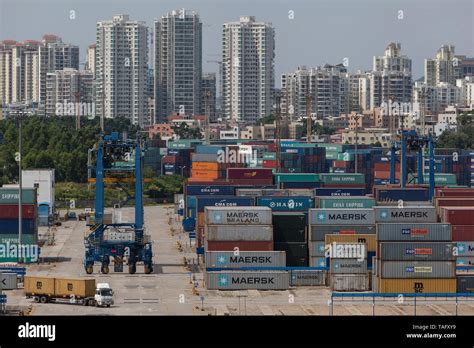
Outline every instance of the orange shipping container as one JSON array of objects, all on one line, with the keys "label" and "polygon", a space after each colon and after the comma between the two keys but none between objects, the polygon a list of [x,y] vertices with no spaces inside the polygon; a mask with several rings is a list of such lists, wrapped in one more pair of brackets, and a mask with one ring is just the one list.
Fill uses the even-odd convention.
[{"label": "orange shipping container", "polygon": [[[390,179],[390,171],[375,171],[374,173],[374,177],[378,179]],[[395,178],[399,180],[400,174],[399,172],[395,172]]]},{"label": "orange shipping container", "polygon": [[204,171],[217,171],[218,169],[218,164],[214,162],[193,162],[192,164],[192,168],[193,170]]},{"label": "orange shipping container", "polygon": [[194,179],[204,180],[208,180],[210,181],[215,180],[219,178],[219,172],[217,171],[208,171],[198,170],[192,169],[191,173],[191,177]]}]

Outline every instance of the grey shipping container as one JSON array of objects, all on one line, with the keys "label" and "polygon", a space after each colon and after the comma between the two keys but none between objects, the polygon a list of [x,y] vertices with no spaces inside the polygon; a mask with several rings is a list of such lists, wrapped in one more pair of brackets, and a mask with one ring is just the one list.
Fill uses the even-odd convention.
[{"label": "grey shipping container", "polygon": [[273,240],[273,227],[270,225],[209,225],[205,227],[205,236],[208,241],[268,241]]},{"label": "grey shipping container", "polygon": [[17,289],[18,285],[18,281],[17,274],[15,273],[0,273],[0,290],[10,290]]},{"label": "grey shipping container", "polygon": [[341,225],[342,226],[336,225],[311,225],[310,228],[310,240],[315,241],[325,241],[325,235],[330,234],[376,234],[376,225],[355,226]]},{"label": "grey shipping container", "polygon": [[250,271],[225,271],[221,272],[205,272],[205,280],[206,288],[210,290],[245,290],[249,289],[266,290],[288,290],[290,282],[289,277],[290,279],[289,273],[285,271],[264,271],[260,272]]},{"label": "grey shipping container", "polygon": [[474,293],[474,275],[458,275],[457,278],[457,293]]},{"label": "grey shipping container", "polygon": [[381,278],[399,279],[402,278],[454,278],[456,275],[455,262],[451,261],[380,261],[380,274]]},{"label": "grey shipping container", "polygon": [[290,273],[290,286],[326,286],[326,271],[310,270],[291,270]]},{"label": "grey shipping container", "polygon": [[452,241],[452,230],[450,224],[432,223],[433,224],[409,223],[386,223],[382,224],[377,224],[377,240],[382,241]]},{"label": "grey shipping container", "polygon": [[375,215],[373,209],[309,209],[309,221],[311,225],[371,225],[375,224]]},{"label": "grey shipping container", "polygon": [[288,195],[291,196],[302,196],[315,197],[315,193],[314,189],[287,189]]},{"label": "grey shipping container", "polygon": [[325,242],[323,241],[309,241],[309,256],[312,257],[324,257],[325,255]]},{"label": "grey shipping container", "polygon": [[331,274],[356,274],[367,273],[367,259],[362,260],[354,259],[330,259],[330,270]]},{"label": "grey shipping container", "polygon": [[335,274],[330,276],[330,286],[333,291],[369,291],[369,278],[368,274]]},{"label": "grey shipping container", "polygon": [[309,260],[309,267],[327,267],[327,259],[324,257],[310,257]]},{"label": "grey shipping container", "polygon": [[379,258],[384,261],[401,261],[405,260],[407,261],[416,260],[439,261],[453,261],[457,258],[454,254],[454,248],[456,244],[452,243],[440,242],[383,242],[379,244]]},{"label": "grey shipping container", "polygon": [[272,210],[267,207],[252,207],[205,207],[205,224],[211,225],[215,224],[220,225],[241,225],[245,224],[252,225],[272,225]]},{"label": "grey shipping container", "polygon": [[254,189],[248,188],[250,189],[236,189],[236,196],[251,197],[259,197],[263,195],[262,193],[262,189]]},{"label": "grey shipping container", "polygon": [[213,251],[211,252],[206,252],[205,259],[206,268],[230,268],[253,267],[286,267],[286,256],[284,251],[272,251],[250,252],[240,251],[237,255],[232,251]]},{"label": "grey shipping container", "polygon": [[375,213],[375,222],[394,222],[399,223],[406,222],[433,223],[437,222],[436,209],[432,206],[417,207],[405,206],[401,208],[394,206],[386,206],[382,207],[378,206],[379,207],[374,207]]},{"label": "grey shipping container", "polygon": [[216,154],[201,154],[193,153],[191,154],[192,160],[192,162],[217,162],[218,155]]},{"label": "grey shipping container", "polygon": [[[474,241],[461,241],[463,242],[458,242],[456,243],[457,245],[458,256],[463,257],[469,257],[474,256]],[[474,235],[473,238],[474,240]]]}]

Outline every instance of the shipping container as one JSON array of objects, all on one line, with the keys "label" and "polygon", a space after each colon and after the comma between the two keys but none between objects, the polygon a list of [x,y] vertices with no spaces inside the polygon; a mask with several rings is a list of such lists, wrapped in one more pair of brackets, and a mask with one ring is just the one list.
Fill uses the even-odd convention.
[{"label": "shipping container", "polygon": [[274,250],[279,251],[285,251],[286,255],[286,263],[288,267],[309,267],[308,248],[308,243],[274,243]]},{"label": "shipping container", "polygon": [[420,243],[414,242],[383,242],[379,244],[378,255],[381,260],[388,261],[411,261],[415,260],[438,261],[453,261],[456,259],[455,252],[455,243],[438,242],[424,242]]},{"label": "shipping container", "polygon": [[55,278],[48,277],[30,276],[24,276],[24,290],[27,295],[44,295],[53,296],[55,293]]},{"label": "shipping container", "polygon": [[209,171],[209,172],[213,171],[217,172],[219,168],[218,167],[218,163],[212,162],[192,162],[192,168],[193,172],[196,171]]},{"label": "shipping container", "polygon": [[241,225],[245,224],[250,225],[272,225],[272,212],[270,208],[266,207],[254,207],[253,206],[240,208],[232,207],[205,207],[204,219],[204,223],[210,225]]},{"label": "shipping container", "polygon": [[452,240],[455,241],[469,241],[474,240],[474,225],[455,225],[453,226],[452,227]]},{"label": "shipping container", "polygon": [[[18,242],[18,233],[14,234],[0,234],[0,243],[3,244],[9,243],[12,244],[17,244]],[[33,245],[37,243],[37,234],[22,234],[22,244],[29,245]]]},{"label": "shipping container", "polygon": [[333,235],[331,234],[325,234],[325,242],[326,246],[333,245],[333,243],[340,244],[362,243],[366,245],[366,252],[375,252],[377,247],[376,240],[376,234],[351,234],[353,235],[347,234],[346,235],[340,234]]},{"label": "shipping container", "polygon": [[459,257],[459,255],[456,259],[456,265],[459,266],[469,266],[473,265],[474,267],[474,256],[468,257]]},{"label": "shipping container", "polygon": [[235,191],[235,187],[226,185],[186,185],[185,191],[187,196],[205,196],[209,195],[222,196],[230,196],[234,195]]},{"label": "shipping container", "polygon": [[218,171],[198,170],[193,168],[191,171],[191,177],[195,179],[203,180],[207,180],[212,181],[221,178]]},{"label": "shipping container", "polygon": [[314,197],[314,189],[309,189],[295,188],[291,188],[286,190],[288,192],[288,196],[293,197],[293,196],[306,197]]},{"label": "shipping container", "polygon": [[268,241],[273,240],[273,227],[270,225],[209,225],[205,227],[205,236],[206,240],[211,241]]},{"label": "shipping container", "polygon": [[[44,203],[48,204],[50,209],[48,213],[52,215],[55,204],[55,169],[34,169],[30,170],[22,170],[22,188],[37,188],[37,196],[36,200],[39,204]],[[23,201],[22,204],[26,204]]]},{"label": "shipping container", "polygon": [[474,275],[462,275],[461,277],[459,274],[456,280],[457,288],[457,293],[474,293]]},{"label": "shipping container", "polygon": [[448,279],[424,279],[420,278],[414,279],[382,279],[378,278],[378,291],[381,293],[401,294],[406,293],[422,293],[426,294],[433,293],[456,293],[456,278]]},{"label": "shipping container", "polygon": [[326,286],[326,271],[310,270],[290,270],[290,286]]},{"label": "shipping container", "polygon": [[[0,205],[7,204],[11,205],[18,204],[19,198],[19,189],[15,188],[8,188],[2,187],[0,190]],[[32,188],[22,188],[22,204],[29,205],[37,205],[37,190]]]},{"label": "shipping container", "polygon": [[17,289],[18,285],[18,277],[16,273],[8,273],[4,272],[6,273],[0,273],[0,292],[3,290],[12,290]]},{"label": "shipping container", "polygon": [[309,256],[312,257],[325,257],[326,243],[323,241],[309,241],[308,246],[309,244]]},{"label": "shipping container", "polygon": [[256,201],[257,206],[265,206],[269,207],[274,211],[306,211],[314,206],[314,203],[312,199],[307,197],[298,197],[295,196],[291,197],[270,197],[272,198],[264,197],[258,197]]},{"label": "shipping container", "polygon": [[369,283],[368,274],[334,274],[330,276],[330,282],[331,290],[336,291],[369,291]]},{"label": "shipping container", "polygon": [[325,173],[321,173],[320,175],[321,181],[325,184],[365,184],[365,175],[363,174],[349,174]]},{"label": "shipping container", "polygon": [[312,189],[321,187],[321,183],[319,182],[284,182],[280,184],[280,185],[282,189]]},{"label": "shipping container", "polygon": [[376,234],[376,225],[357,225],[353,226],[347,225],[316,225],[314,226],[310,226],[310,240],[315,241],[324,241],[326,235],[331,234],[351,235],[356,234]]},{"label": "shipping container", "polygon": [[310,257],[309,260],[309,267],[329,267],[329,259],[328,259],[324,257]]},{"label": "shipping container", "polygon": [[368,269],[367,268],[367,259],[362,260],[356,259],[330,259],[330,270],[331,274],[356,274],[367,273]]},{"label": "shipping container", "polygon": [[267,180],[272,181],[273,175],[272,169],[267,169],[261,168],[257,169],[243,168],[228,168],[227,175],[228,179],[240,180],[240,179],[263,180]]},{"label": "shipping container", "polygon": [[[18,219],[19,215],[19,208],[18,204],[4,204],[0,206],[0,219]],[[37,216],[37,205],[31,205],[22,204],[22,219],[35,219]],[[48,214],[50,212],[47,212],[47,216]]]},{"label": "shipping container", "polygon": [[399,200],[406,201],[427,201],[429,200],[427,188],[419,188],[415,187],[403,188],[392,187],[390,188],[385,186],[379,187],[375,186],[374,189],[375,194],[374,196],[377,201],[385,201],[398,202]]},{"label": "shipping container", "polygon": [[216,252],[213,251],[205,253],[205,260],[206,268],[230,268],[253,267],[286,267],[286,258],[285,253],[281,251],[261,252],[247,252],[243,251],[237,253],[233,251],[224,251]]},{"label": "shipping container", "polygon": [[431,206],[419,207],[405,206],[401,207],[395,206],[374,206],[375,215],[375,219],[376,223],[383,222],[398,222],[396,223],[405,222],[433,223],[437,222],[436,209]]},{"label": "shipping container", "polygon": [[95,279],[71,279],[55,278],[55,295],[59,297],[65,297],[69,298],[73,296],[77,298],[94,297],[95,293]]},{"label": "shipping container", "polygon": [[274,242],[288,242],[303,243],[307,241],[307,228],[306,217],[304,213],[294,212],[273,212],[272,216],[273,216],[272,222],[274,231]]},{"label": "shipping container", "polygon": [[217,154],[204,154],[192,153],[191,156],[192,164],[194,167],[194,163],[197,162],[214,162],[216,165],[217,163],[217,158],[218,158]]},{"label": "shipping container", "polygon": [[445,223],[450,223],[453,225],[474,225],[474,207],[449,207],[443,208],[441,216],[441,221]]},{"label": "shipping container", "polygon": [[466,256],[474,256],[474,241],[461,241],[463,242],[458,242],[456,243],[458,255],[461,257]]},{"label": "shipping container", "polygon": [[[0,222],[0,235],[7,234],[18,234],[19,226],[19,221],[16,219],[2,219]],[[22,234],[37,234],[37,228],[36,219],[23,219],[22,224]]]},{"label": "shipping container", "polygon": [[278,184],[282,183],[295,182],[319,182],[320,180],[320,174],[306,173],[277,173],[279,174],[274,174],[275,183]]},{"label": "shipping container", "polygon": [[204,247],[206,251],[237,251],[235,250],[244,251],[274,251],[273,243],[274,244],[272,240],[268,241],[209,241],[205,240]]},{"label": "shipping container", "polygon": [[327,197],[322,197],[318,196],[315,200],[315,205],[317,208],[336,209],[369,209],[375,206],[375,199],[368,197],[339,197],[335,198]]},{"label": "shipping container", "polygon": [[435,196],[438,197],[457,197],[474,198],[474,188],[436,188],[435,191]]},{"label": "shipping container", "polygon": [[445,207],[474,207],[474,198],[468,197],[450,197],[446,198],[444,197],[435,197],[434,200],[434,204],[436,208],[438,215],[442,216],[442,208]]},{"label": "shipping container", "polygon": [[262,189],[244,188],[246,189],[241,188],[237,188],[239,189],[236,189],[236,196],[243,197],[258,197],[263,195],[263,193]]},{"label": "shipping container", "polygon": [[250,197],[221,196],[211,196],[207,197],[199,196],[197,198],[197,212],[204,212],[204,207],[216,206],[217,207],[227,207],[248,206],[254,206],[254,199]]},{"label": "shipping container", "polygon": [[377,226],[377,237],[378,241],[415,241],[413,240],[422,241],[452,241],[452,232],[450,224],[428,223],[429,224],[413,223],[379,223]]},{"label": "shipping container", "polygon": [[290,284],[289,277],[289,273],[284,271],[263,271],[259,272],[239,271],[233,271],[229,272],[205,272],[205,285],[208,290],[247,290],[251,289],[262,290],[287,290]]},{"label": "shipping container", "polygon": [[452,278],[456,276],[456,269],[454,261],[385,261],[381,260],[380,265],[380,277],[392,279],[401,278]]},{"label": "shipping container", "polygon": [[309,221],[311,225],[371,225],[375,224],[374,211],[373,209],[309,209]]}]

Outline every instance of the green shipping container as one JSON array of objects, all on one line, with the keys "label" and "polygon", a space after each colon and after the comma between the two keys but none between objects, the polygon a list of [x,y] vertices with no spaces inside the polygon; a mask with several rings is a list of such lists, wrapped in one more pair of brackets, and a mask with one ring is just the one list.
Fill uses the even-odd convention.
[{"label": "green shipping container", "polygon": [[338,158],[339,153],[338,152],[328,151],[326,149],[326,159],[331,160],[337,160]]},{"label": "green shipping container", "polygon": [[[457,183],[456,176],[455,174],[441,173],[435,173],[435,185],[456,185]],[[424,184],[428,184],[429,182],[429,176],[428,174],[424,174],[423,178],[424,182]],[[416,176],[412,175],[409,175],[409,181],[413,183],[416,183]]]},{"label": "green shipping container", "polygon": [[354,154],[348,153],[349,152],[346,152],[342,153],[338,153],[337,156],[337,160],[344,161],[353,161],[354,159]]},{"label": "green shipping container", "polygon": [[292,182],[320,182],[320,174],[306,173],[282,173],[278,174],[275,174],[275,182],[277,183]]},{"label": "green shipping container", "polygon": [[[0,188],[0,204],[18,204],[19,196],[19,190],[15,188]],[[37,196],[36,189],[22,189],[22,204],[32,204],[37,205]]]},{"label": "green shipping container", "polygon": [[323,183],[328,184],[361,184],[361,185],[365,184],[365,178],[364,174],[356,174],[334,173],[328,173],[330,174],[324,173],[326,174],[320,174],[321,180]]},{"label": "green shipping container", "polygon": [[[18,242],[18,234],[0,234],[0,243],[3,244],[9,243],[12,244],[17,244]],[[22,239],[22,243],[25,244],[36,244],[36,235],[34,234],[23,234]]]},{"label": "green shipping container", "polygon": [[270,152],[267,152],[263,153],[263,160],[276,160],[276,153]]},{"label": "green shipping container", "polygon": [[319,147],[323,147],[326,149],[326,153],[330,152],[335,153],[340,153],[345,151],[347,147],[347,145],[343,144],[322,143],[318,143],[317,146]]},{"label": "green shipping container", "polygon": [[202,141],[193,139],[182,139],[184,140],[169,141],[167,145],[167,148],[172,149],[190,149],[194,143],[202,143]]},{"label": "green shipping container", "polygon": [[318,197],[316,201],[318,208],[339,209],[369,209],[375,206],[376,203],[374,198],[356,197],[351,198],[349,197],[340,197],[336,198],[330,197]]}]

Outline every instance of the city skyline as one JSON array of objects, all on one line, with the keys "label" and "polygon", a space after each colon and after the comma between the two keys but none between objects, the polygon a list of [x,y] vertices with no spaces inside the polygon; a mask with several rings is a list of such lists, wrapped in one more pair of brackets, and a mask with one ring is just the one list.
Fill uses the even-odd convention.
[{"label": "city skyline", "polygon": [[[275,87],[280,87],[280,74],[293,71],[299,66],[318,66],[342,63],[344,58],[348,58],[347,71],[352,72],[371,70],[373,57],[382,55],[385,47],[391,42],[398,42],[402,44],[404,54],[411,58],[413,63],[413,81],[423,76],[424,59],[432,57],[443,44],[455,45],[457,54],[474,56],[472,5],[470,1],[459,0],[448,3],[420,0],[413,2],[403,2],[379,4],[373,1],[365,1],[356,5],[346,1],[314,1],[278,2],[269,7],[269,1],[258,1],[249,8],[250,1],[230,2],[221,8],[214,6],[217,1],[184,1],[179,4],[169,1],[158,4],[147,1],[137,1],[133,5],[122,2],[112,4],[107,1],[94,2],[88,1],[83,2],[71,1],[58,3],[54,1],[43,3],[40,8],[33,2],[0,0],[0,38],[21,41],[41,38],[43,34],[50,33],[60,36],[64,41],[80,46],[80,64],[85,63],[88,46],[95,42],[95,28],[98,21],[106,20],[117,14],[128,14],[135,20],[146,22],[151,36],[154,21],[171,10],[183,7],[197,12],[203,24],[203,72],[218,72],[218,66],[211,61],[221,58],[221,41],[223,23],[236,21],[241,15],[253,15],[260,21],[272,23],[275,30]],[[25,26],[12,22],[19,10],[27,23],[41,23]],[[383,25],[383,35],[372,28]],[[313,26],[315,35],[308,36],[307,31]],[[454,16],[446,16],[447,10],[456,11]],[[306,42],[308,37],[315,41],[313,45]],[[84,10],[93,5],[94,11]],[[368,38],[356,41],[355,37]],[[150,49],[149,56],[151,61],[153,54]],[[431,25],[442,21],[443,25]],[[361,20],[355,22],[354,17]],[[304,40],[293,39],[300,37]]]}]

